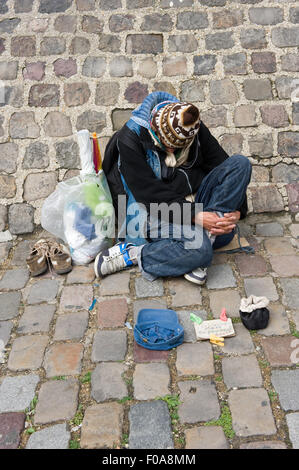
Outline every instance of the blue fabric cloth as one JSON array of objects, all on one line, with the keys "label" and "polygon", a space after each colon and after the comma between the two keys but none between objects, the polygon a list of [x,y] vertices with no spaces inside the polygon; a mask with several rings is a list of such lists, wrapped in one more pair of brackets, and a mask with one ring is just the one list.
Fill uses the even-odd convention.
[{"label": "blue fabric cloth", "polygon": [[95,230],[95,225],[91,223],[91,218],[92,212],[89,208],[85,206],[81,207],[78,205],[76,205],[75,210],[75,215],[74,228],[80,233],[86,237],[86,239],[91,240],[95,238],[96,237]]},{"label": "blue fabric cloth", "polygon": [[[213,248],[219,248],[224,246],[232,240],[234,233],[217,236],[213,247],[208,236],[201,226],[196,225],[178,227],[171,224],[167,226],[160,225],[158,236],[151,239],[149,243],[145,244],[141,251],[140,259],[143,275],[149,280],[153,280],[159,277],[180,276],[199,267],[206,267],[211,264],[213,256]],[[242,204],[251,175],[251,165],[248,159],[241,155],[233,155],[209,173],[204,179],[197,194],[196,201],[203,204],[203,211],[211,211],[232,212]],[[200,246],[196,249],[192,245],[193,239],[197,239]],[[165,230],[169,230],[169,237],[165,238]]]},{"label": "blue fabric cloth", "polygon": [[175,311],[166,309],[143,309],[139,311],[136,324],[134,328],[134,336],[136,343],[145,348],[153,350],[168,350],[176,347],[182,343],[184,338],[184,330],[181,324],[179,323],[177,314]]}]

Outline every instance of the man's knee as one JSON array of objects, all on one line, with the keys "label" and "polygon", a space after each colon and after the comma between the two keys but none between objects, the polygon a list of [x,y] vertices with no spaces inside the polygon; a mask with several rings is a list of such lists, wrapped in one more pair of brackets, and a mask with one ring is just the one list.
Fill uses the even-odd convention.
[{"label": "man's knee", "polygon": [[252,167],[251,163],[247,157],[240,154],[233,154],[229,159],[229,160],[233,166],[237,168],[241,171],[251,174],[252,168]]},{"label": "man's knee", "polygon": [[235,153],[235,154],[230,157],[229,160],[238,168],[243,169],[241,170],[251,171],[251,164],[248,158],[243,155]]}]

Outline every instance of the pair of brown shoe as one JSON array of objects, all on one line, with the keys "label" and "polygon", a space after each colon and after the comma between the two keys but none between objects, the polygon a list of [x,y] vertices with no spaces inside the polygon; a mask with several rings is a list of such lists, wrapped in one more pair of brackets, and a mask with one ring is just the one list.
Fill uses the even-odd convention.
[{"label": "pair of brown shoe", "polygon": [[29,256],[27,257],[26,262],[31,274],[33,277],[37,276],[46,272],[51,263],[52,266],[55,273],[60,274],[64,274],[72,270],[72,263],[71,256],[67,248],[63,245],[54,240],[41,239],[35,243],[33,247]]}]

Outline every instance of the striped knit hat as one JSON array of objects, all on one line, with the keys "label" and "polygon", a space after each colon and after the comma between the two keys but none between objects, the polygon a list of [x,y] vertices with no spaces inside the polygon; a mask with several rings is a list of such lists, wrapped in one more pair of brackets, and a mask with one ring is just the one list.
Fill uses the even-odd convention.
[{"label": "striped knit hat", "polygon": [[162,144],[167,147],[176,148],[182,148],[188,145],[193,140],[199,129],[200,123],[200,117],[198,108],[191,103],[181,102],[161,102],[152,110],[151,117],[151,128],[158,136]]}]

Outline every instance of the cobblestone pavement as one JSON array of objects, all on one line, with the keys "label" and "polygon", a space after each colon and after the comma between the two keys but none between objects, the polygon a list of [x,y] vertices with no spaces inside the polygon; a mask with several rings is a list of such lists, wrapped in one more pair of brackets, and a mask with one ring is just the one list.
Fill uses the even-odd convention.
[{"label": "cobblestone pavement", "polygon": [[[292,221],[291,215],[250,216],[241,224],[242,231],[256,250],[254,255],[239,254],[233,255],[215,254],[207,285],[200,288],[181,278],[158,280],[153,283],[144,280],[136,268],[99,280],[94,279],[93,266],[75,268],[66,276],[53,276],[49,273],[36,278],[29,277],[24,261],[31,243],[41,236],[41,231],[0,245],[1,266],[0,285],[0,337],[5,346],[0,366],[0,448],[160,448],[164,449],[183,448],[189,449],[218,448],[299,448],[299,279],[298,246],[299,224]],[[176,310],[185,329],[185,343],[171,352],[147,351],[133,342],[133,330],[126,327],[125,321],[133,326],[139,308],[150,307],[170,307]],[[203,318],[218,318],[222,307],[226,307],[228,313],[233,319],[237,336],[225,340],[225,346],[221,348],[205,342],[196,343],[192,324],[188,321],[190,312],[199,312]],[[240,297],[254,293],[270,298],[270,324],[265,330],[250,332],[242,325],[238,314]],[[98,301],[90,311],[94,297]]]}]

